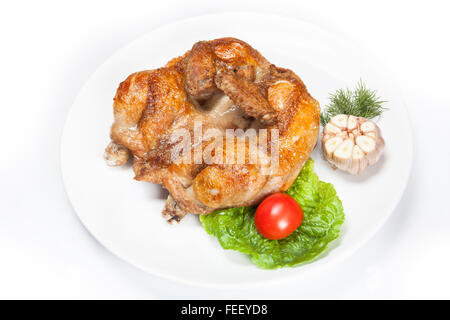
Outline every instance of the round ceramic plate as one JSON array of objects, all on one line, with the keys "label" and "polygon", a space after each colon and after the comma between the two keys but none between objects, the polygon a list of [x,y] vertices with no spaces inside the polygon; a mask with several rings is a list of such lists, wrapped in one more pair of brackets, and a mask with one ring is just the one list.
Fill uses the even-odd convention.
[{"label": "round ceramic plate", "polygon": [[[407,183],[412,163],[412,136],[407,114],[398,90],[392,83],[391,78],[378,63],[350,43],[309,24],[300,21],[269,15],[241,13],[202,16],[174,23],[154,30],[120,50],[99,67],[80,92],[69,113],[62,141],[62,171],[68,195],[81,221],[97,240],[112,252],[127,262],[160,277],[191,284],[209,286],[257,285],[296,279],[338,261],[360,247],[379,229],[393,211],[400,199]],[[378,122],[386,141],[386,148],[382,160],[359,176],[351,176],[343,172],[332,170],[317,148],[311,155],[315,162],[315,170],[321,179],[334,185],[343,203],[346,215],[340,238],[331,244],[327,251],[311,262],[297,267],[274,270],[262,270],[251,264],[246,255],[222,249],[217,240],[204,232],[197,215],[189,215],[177,226],[168,225],[160,215],[167,193],[158,185],[134,181],[131,167],[107,167],[102,157],[104,149],[109,141],[109,130],[113,120],[112,99],[120,82],[133,72],[161,67],[170,59],[184,54],[195,42],[228,36],[242,39],[258,50],[271,62],[281,67],[290,68],[302,78],[312,96],[323,106],[328,103],[328,94],[340,88],[354,87],[360,78],[387,101],[389,109]]]}]

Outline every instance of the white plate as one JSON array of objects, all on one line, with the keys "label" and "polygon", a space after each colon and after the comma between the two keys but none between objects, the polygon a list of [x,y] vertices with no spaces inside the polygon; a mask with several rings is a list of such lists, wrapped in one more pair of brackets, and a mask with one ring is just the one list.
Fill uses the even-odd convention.
[{"label": "white plate", "polygon": [[[407,114],[401,98],[389,75],[382,72],[382,67],[350,44],[316,27],[300,21],[269,15],[242,13],[203,16],[178,22],[156,29],[120,50],[109,59],[95,72],[79,94],[69,113],[62,141],[62,171],[68,195],[80,219],[93,236],[113,253],[137,267],[164,278],[204,286],[235,286],[264,284],[297,278],[343,258],[366,242],[388,218],[399,201],[406,186],[412,163],[412,136]],[[347,86],[353,87],[361,77],[370,88],[376,88],[381,96],[389,101],[389,110],[379,122],[387,144],[383,159],[360,176],[354,177],[339,171],[333,171],[316,150],[312,154],[319,177],[323,180],[333,183],[344,205],[346,216],[340,239],[334,242],[328,250],[312,263],[294,268],[267,271],[259,269],[250,263],[246,256],[236,252],[223,250],[215,238],[211,237],[202,229],[197,216],[187,216],[179,226],[170,226],[160,217],[166,195],[159,185],[134,181],[131,168],[113,168],[106,166],[102,158],[104,148],[109,140],[109,129],[112,122],[112,99],[119,83],[133,72],[163,66],[169,59],[183,54],[197,41],[217,38],[232,35],[246,41],[258,50],[270,61],[278,66],[290,68],[302,78],[311,93],[324,106],[328,101],[328,93]]]}]

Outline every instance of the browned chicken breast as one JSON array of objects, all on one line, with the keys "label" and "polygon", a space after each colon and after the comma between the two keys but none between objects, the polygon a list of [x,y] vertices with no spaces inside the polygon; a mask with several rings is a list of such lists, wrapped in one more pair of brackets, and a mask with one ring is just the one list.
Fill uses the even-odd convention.
[{"label": "browned chicken breast", "polygon": [[[160,184],[170,192],[163,214],[170,223],[179,222],[186,213],[207,214],[219,208],[253,205],[259,202],[270,193],[286,190],[293,182],[314,148],[318,137],[320,108],[318,102],[310,96],[300,78],[290,70],[279,68],[269,62],[258,52],[243,41],[231,37],[198,42],[183,56],[172,60],[163,68],[131,74],[119,87],[114,98],[114,122],[111,128],[111,142],[105,150],[105,159],[109,165],[123,165],[132,157],[135,179]],[[256,149],[251,142],[257,141]]]}]

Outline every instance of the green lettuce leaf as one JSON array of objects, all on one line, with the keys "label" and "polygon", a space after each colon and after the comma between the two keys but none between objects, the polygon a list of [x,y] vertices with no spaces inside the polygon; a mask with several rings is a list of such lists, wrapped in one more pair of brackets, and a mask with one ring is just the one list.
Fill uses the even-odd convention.
[{"label": "green lettuce leaf", "polygon": [[304,220],[300,227],[286,238],[279,240],[271,240],[263,238],[258,232],[254,223],[254,216],[256,207],[243,207],[218,210],[208,215],[199,216],[206,233],[216,237],[224,249],[236,250],[248,255],[253,263],[262,268],[269,269],[284,267],[291,267],[310,260],[317,256],[327,248],[328,243],[338,238],[341,226],[345,218],[342,204],[337,195],[333,185],[319,180],[314,171],[314,162],[310,158],[292,185],[286,192],[300,203],[304,212]]}]

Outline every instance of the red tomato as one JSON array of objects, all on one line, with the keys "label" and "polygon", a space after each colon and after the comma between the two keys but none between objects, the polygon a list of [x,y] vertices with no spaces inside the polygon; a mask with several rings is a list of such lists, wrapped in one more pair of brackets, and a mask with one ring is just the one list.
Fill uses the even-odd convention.
[{"label": "red tomato", "polygon": [[275,193],[264,199],[257,208],[255,216],[255,225],[259,233],[265,238],[275,240],[281,239],[286,237],[296,230],[302,223],[304,216],[302,208],[295,199],[284,193]]}]

